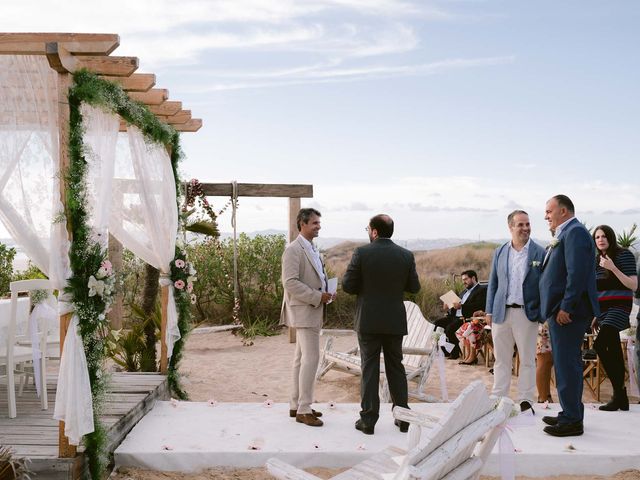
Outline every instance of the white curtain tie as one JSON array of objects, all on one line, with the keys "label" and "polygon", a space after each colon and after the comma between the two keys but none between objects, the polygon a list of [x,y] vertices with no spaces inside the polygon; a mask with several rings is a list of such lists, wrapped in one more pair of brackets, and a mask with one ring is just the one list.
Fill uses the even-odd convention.
[{"label": "white curtain tie", "polygon": [[165,341],[167,348],[167,354],[169,359],[172,355],[174,345],[181,337],[180,331],[178,325],[178,316],[176,304],[175,302],[174,285],[169,275],[165,273],[160,274],[159,282],[160,286],[168,288],[167,323],[165,337]]}]

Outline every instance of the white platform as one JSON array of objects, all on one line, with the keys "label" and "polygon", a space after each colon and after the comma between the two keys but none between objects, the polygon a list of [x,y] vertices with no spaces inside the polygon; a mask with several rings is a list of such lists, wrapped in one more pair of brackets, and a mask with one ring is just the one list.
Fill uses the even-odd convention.
[{"label": "white platform", "polygon": [[[405,447],[406,437],[393,424],[389,405],[382,405],[381,416],[373,436],[365,435],[354,429],[354,422],[358,418],[359,404],[338,404],[334,408],[321,404],[313,405],[323,412],[324,427],[316,428],[297,423],[288,416],[288,404],[223,403],[212,406],[206,403],[181,402],[174,406],[169,402],[158,402],[153,409],[131,432],[115,452],[116,466],[135,466],[154,470],[192,472],[211,467],[224,466],[242,468],[263,466],[268,458],[275,456],[303,468],[312,467],[334,468],[351,466],[389,445]],[[585,405],[585,434],[580,437],[556,438],[543,433],[542,415],[556,415],[559,407],[556,403],[547,410],[536,409],[536,416],[525,426],[515,426],[510,433],[515,447],[516,474],[536,477],[565,474],[611,475],[626,469],[640,468],[640,405],[632,405],[630,412],[600,412],[592,405]],[[449,405],[417,403],[410,408],[440,416]],[[482,473],[489,475],[499,475],[498,452],[496,447]]]}]

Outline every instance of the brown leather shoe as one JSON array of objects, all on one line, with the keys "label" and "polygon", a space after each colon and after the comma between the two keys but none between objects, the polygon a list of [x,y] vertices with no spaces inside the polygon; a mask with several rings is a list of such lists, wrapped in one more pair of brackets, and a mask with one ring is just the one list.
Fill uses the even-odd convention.
[{"label": "brown leather shoe", "polygon": [[322,420],[318,419],[317,417],[310,413],[311,414],[297,414],[296,417],[296,422],[305,424],[306,425],[310,426],[319,427],[323,425],[323,424]]},{"label": "brown leather shoe", "polygon": [[[290,408],[289,412],[289,416],[292,418],[295,418],[297,414],[297,410],[291,410]],[[316,417],[322,417],[322,412],[316,411],[312,409],[312,414]]]}]

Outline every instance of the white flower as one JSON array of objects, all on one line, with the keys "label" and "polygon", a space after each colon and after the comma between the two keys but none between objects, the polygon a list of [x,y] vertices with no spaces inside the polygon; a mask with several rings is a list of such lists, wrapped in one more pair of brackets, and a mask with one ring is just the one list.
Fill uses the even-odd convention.
[{"label": "white flower", "polygon": [[197,272],[193,266],[193,264],[189,263],[189,272],[188,272],[190,276],[195,276],[195,275]]},{"label": "white flower", "polygon": [[104,267],[100,267],[96,274],[96,277],[99,279],[105,278],[108,274],[108,272],[106,268]]},{"label": "white flower", "polygon": [[105,284],[102,280],[97,280],[92,274],[89,279],[88,283],[89,291],[89,296],[91,297],[96,295],[96,294],[102,297],[105,288]]},{"label": "white flower", "polygon": [[554,248],[558,245],[559,241],[558,239],[554,237],[550,241],[548,247],[552,249],[553,248]]},{"label": "white flower", "polygon": [[531,266],[534,267],[538,267],[542,264],[540,263],[542,262],[538,261],[535,260],[531,262]]},{"label": "white flower", "polygon": [[183,239],[179,237],[176,240],[176,245],[180,250],[184,249],[185,245]]}]

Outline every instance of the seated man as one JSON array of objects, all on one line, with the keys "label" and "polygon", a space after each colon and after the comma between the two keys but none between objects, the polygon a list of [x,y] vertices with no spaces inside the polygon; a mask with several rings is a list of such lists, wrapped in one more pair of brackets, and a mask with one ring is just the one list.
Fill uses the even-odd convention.
[{"label": "seated man", "polygon": [[[459,343],[456,332],[463,323],[465,318],[471,318],[476,311],[484,310],[486,301],[487,287],[478,283],[476,271],[472,270],[467,270],[461,273],[462,282],[466,288],[459,295],[461,302],[453,305],[448,311],[447,316],[434,322],[437,327],[442,327],[445,331],[448,341],[454,345],[453,350],[449,353],[445,351],[445,355],[452,359],[457,359],[460,355]],[[446,310],[448,306],[444,304],[443,308]]]}]

